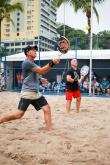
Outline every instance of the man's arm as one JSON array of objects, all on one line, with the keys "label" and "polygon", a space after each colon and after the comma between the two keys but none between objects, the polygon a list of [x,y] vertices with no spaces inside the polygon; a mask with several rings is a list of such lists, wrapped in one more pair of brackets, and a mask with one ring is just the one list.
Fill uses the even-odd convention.
[{"label": "man's arm", "polygon": [[49,81],[45,78],[41,77],[39,79],[43,85],[46,85],[48,82]]},{"label": "man's arm", "polygon": [[53,59],[51,62],[46,65],[42,67],[37,66],[33,71],[37,73],[42,74],[48,73],[51,68],[56,64],[59,64],[60,60],[61,59]]},{"label": "man's arm", "polygon": [[78,81],[79,84],[83,81],[84,77],[85,76],[81,76],[80,79],[75,79],[71,78],[70,74],[69,76],[68,74],[66,78],[68,82],[73,83],[75,82],[73,81]]},{"label": "man's arm", "polygon": [[81,76],[79,80],[78,78],[78,82],[79,84],[84,80],[84,76]]},{"label": "man's arm", "polygon": [[67,81],[71,83],[74,83],[75,80],[72,78],[71,79],[71,75],[67,75],[66,78]]}]

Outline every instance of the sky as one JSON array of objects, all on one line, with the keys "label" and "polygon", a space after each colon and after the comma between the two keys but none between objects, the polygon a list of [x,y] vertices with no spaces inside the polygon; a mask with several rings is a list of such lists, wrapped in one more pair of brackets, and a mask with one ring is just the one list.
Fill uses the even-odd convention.
[{"label": "sky", "polygon": [[[64,5],[63,5],[58,9],[57,10],[57,22],[59,23],[63,23],[65,22],[66,26],[67,25],[76,29],[80,29],[86,32],[87,32],[86,28],[87,24],[87,20],[85,14],[83,12],[79,11],[76,13],[75,13],[73,8],[69,5],[65,5],[65,16],[64,15]],[[96,6],[99,16],[99,22],[98,24],[97,19],[95,15],[93,13],[93,25],[92,27],[93,33],[97,34],[99,32],[105,30],[109,30],[110,32],[110,19],[109,21],[110,17],[110,0],[104,0],[106,1],[101,4],[97,6]],[[64,17],[65,19],[65,21],[64,21]]]}]

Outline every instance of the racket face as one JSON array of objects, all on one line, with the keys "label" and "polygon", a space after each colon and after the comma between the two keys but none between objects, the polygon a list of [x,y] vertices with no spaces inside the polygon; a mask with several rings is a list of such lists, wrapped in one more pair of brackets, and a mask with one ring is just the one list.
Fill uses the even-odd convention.
[{"label": "racket face", "polygon": [[62,54],[66,54],[68,51],[70,47],[70,43],[68,39],[66,37],[62,36],[61,39],[60,37],[57,43],[58,47],[58,52],[59,50]]},{"label": "racket face", "polygon": [[82,76],[86,76],[87,75],[89,71],[89,67],[86,65],[82,67],[80,71],[80,72]]}]

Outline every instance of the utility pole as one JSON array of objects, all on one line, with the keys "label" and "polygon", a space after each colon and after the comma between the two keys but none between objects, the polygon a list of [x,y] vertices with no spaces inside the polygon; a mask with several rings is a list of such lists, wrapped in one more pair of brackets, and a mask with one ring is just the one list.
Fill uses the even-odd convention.
[{"label": "utility pole", "polygon": [[91,0],[91,26],[90,39],[90,68],[89,81],[89,95],[91,95],[91,91],[92,77],[92,51],[93,37],[93,31],[92,33],[93,27],[93,0]]}]

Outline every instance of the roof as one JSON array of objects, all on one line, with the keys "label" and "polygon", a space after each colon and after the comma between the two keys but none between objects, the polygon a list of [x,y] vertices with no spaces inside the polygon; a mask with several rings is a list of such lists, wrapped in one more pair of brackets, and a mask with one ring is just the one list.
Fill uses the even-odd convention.
[{"label": "roof", "polygon": [[[89,50],[76,50],[78,51],[73,50],[69,50],[66,54],[64,54],[59,58],[64,59],[70,59],[75,58],[76,52],[77,54],[77,58],[80,59],[90,59],[91,53],[91,51]],[[110,59],[110,50],[108,49],[106,50],[92,50],[92,59]],[[44,51],[46,52],[42,51],[44,52],[40,52],[40,60],[49,60],[55,58],[57,58],[59,53],[58,51]],[[11,55],[6,57],[6,61],[24,61],[26,57],[24,53],[19,53],[17,54]],[[39,60],[39,53],[37,53],[37,57],[36,60]],[[2,61],[5,61],[5,57],[2,57]]]}]

